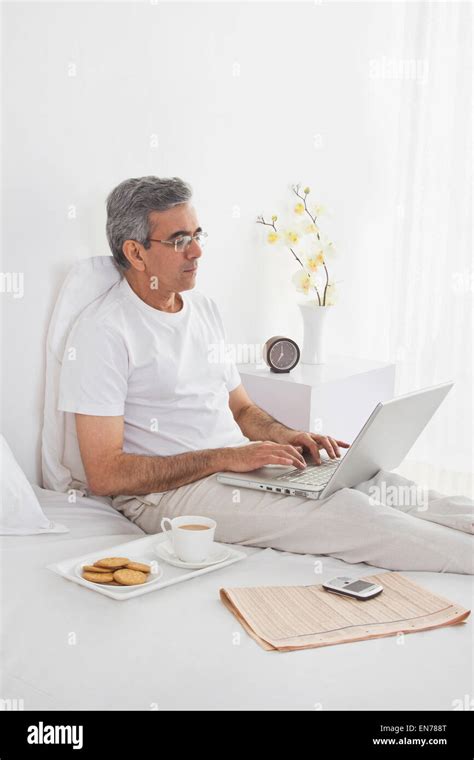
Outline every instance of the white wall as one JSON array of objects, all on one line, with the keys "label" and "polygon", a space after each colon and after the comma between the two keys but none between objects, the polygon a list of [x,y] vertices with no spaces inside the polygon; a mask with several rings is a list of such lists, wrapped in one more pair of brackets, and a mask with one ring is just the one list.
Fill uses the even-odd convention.
[{"label": "white wall", "polygon": [[332,209],[331,229],[341,252],[342,296],[333,323],[334,352],[377,359],[389,359],[390,309],[386,307],[392,272],[391,249],[395,210],[393,150],[396,143],[398,103],[389,88],[377,89],[369,75],[369,59],[402,55],[402,37],[412,11],[402,3],[42,3],[3,4],[3,65],[8,74],[3,94],[3,272],[24,271],[26,292],[21,300],[4,293],[3,380],[3,431],[30,478],[38,479],[45,332],[57,290],[67,270],[78,258],[107,253],[104,200],[109,190],[126,177],[149,174],[181,176],[193,185],[200,219],[210,236],[196,285],[219,302],[230,341],[260,343],[279,332],[302,338],[296,297],[288,278],[294,270],[290,257],[266,249],[255,221],[256,214],[278,212],[289,198],[288,185],[297,180],[314,188],[318,199]]}]

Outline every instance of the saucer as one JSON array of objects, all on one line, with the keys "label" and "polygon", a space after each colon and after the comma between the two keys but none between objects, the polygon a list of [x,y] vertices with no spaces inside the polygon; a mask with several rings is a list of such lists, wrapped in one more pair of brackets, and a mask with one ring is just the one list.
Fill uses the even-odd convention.
[{"label": "saucer", "polygon": [[147,564],[151,566],[151,570],[146,581],[142,584],[127,585],[118,585],[107,583],[104,584],[88,581],[82,577],[82,569],[84,565],[92,565],[94,561],[86,562],[81,562],[76,566],[75,571],[76,576],[80,578],[90,585],[93,586],[99,586],[102,588],[113,587],[115,592],[124,589],[129,591],[138,586],[143,586],[155,583],[155,582],[161,578],[163,574],[163,570],[156,562],[143,558],[130,558],[130,562],[137,562]]},{"label": "saucer", "polygon": [[225,561],[230,555],[231,551],[227,548],[218,544],[214,544],[208,557],[203,562],[186,562],[179,559],[172,550],[169,540],[166,540],[154,546],[154,551],[159,558],[174,566],[191,569],[198,569],[207,567]]}]

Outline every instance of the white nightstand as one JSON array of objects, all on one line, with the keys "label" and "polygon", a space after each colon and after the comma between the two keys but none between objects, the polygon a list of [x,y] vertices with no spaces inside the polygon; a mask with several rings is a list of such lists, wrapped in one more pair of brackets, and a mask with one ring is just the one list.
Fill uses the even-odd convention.
[{"label": "white nightstand", "polygon": [[395,364],[344,357],[333,357],[324,365],[312,365],[300,364],[289,373],[281,374],[272,372],[266,364],[241,364],[237,365],[244,386],[252,401],[277,419],[290,427],[329,435],[352,443],[357,434],[378,402],[394,398]]}]

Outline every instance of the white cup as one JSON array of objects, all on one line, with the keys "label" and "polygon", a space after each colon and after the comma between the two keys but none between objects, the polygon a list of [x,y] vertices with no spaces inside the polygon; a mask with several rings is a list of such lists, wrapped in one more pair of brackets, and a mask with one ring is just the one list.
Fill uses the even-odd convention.
[{"label": "white cup", "polygon": [[[183,516],[170,519],[166,517],[162,519],[161,524],[162,531],[168,534],[168,538],[175,554],[180,560],[187,562],[203,562],[209,555],[213,545],[216,522],[212,519],[204,517],[203,516]],[[205,526],[202,528],[191,529],[183,526]]]}]

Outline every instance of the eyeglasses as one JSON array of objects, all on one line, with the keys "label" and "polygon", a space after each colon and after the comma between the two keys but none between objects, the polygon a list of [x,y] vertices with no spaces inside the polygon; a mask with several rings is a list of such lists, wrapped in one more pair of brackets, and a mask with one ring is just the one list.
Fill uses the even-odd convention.
[{"label": "eyeglasses", "polygon": [[194,239],[202,248],[205,244],[205,241],[208,236],[206,232],[201,231],[192,236],[187,235],[181,236],[173,240],[161,240],[149,238],[147,239],[151,242],[156,242],[169,245],[173,245],[176,252],[184,252],[189,246]]}]

